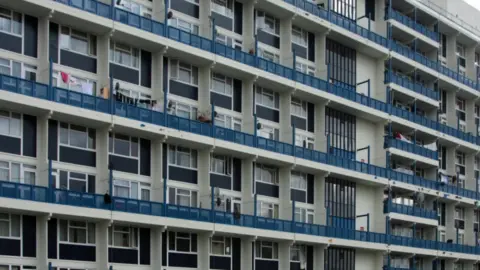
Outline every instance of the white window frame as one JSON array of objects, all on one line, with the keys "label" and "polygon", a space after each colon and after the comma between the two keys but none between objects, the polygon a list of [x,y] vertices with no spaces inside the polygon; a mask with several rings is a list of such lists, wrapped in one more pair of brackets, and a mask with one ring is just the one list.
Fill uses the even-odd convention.
[{"label": "white window frame", "polygon": [[312,209],[305,208],[299,207],[295,207],[295,221],[297,222],[310,224],[314,224],[314,210]]},{"label": "white window frame", "polygon": [[307,102],[294,97],[291,97],[291,115],[295,116],[300,118],[307,119]]},{"label": "white window frame", "polygon": [[[314,150],[315,146],[315,140],[314,136],[310,135],[303,134],[299,132],[296,131],[295,138],[295,146],[302,147],[309,149]],[[305,141],[305,146],[304,144]]]},{"label": "white window frame", "polygon": [[152,8],[144,5],[136,1],[126,0],[121,0],[119,5],[117,5],[117,1],[116,0],[115,6],[119,8],[134,14],[147,18],[151,19],[152,17]]},{"label": "white window frame", "polygon": [[27,77],[27,73],[34,74],[36,79],[32,81],[36,81],[37,71],[37,67],[35,66],[20,62],[6,58],[4,58],[0,57],[0,68],[3,68],[3,69],[7,68],[8,69],[8,73],[6,73],[2,72],[2,69],[0,69],[0,74],[9,75],[7,76],[17,77],[28,80],[32,79]]},{"label": "white window frame", "polygon": [[[170,75],[170,80],[174,80],[181,83],[193,86],[198,87],[199,80],[199,76],[198,67],[195,66],[191,64],[181,61],[177,59],[170,59],[170,67],[169,71]],[[181,71],[189,73],[189,77],[188,81],[181,79],[180,73]]]},{"label": "white window frame", "polygon": [[[192,233],[187,232],[170,232],[172,231],[168,232],[168,244],[167,248],[168,252],[172,253],[193,254],[197,254],[198,250],[198,238],[197,241],[197,246],[193,246],[192,243]],[[189,251],[179,251],[177,250],[178,246],[177,239],[189,240]],[[172,241],[176,242],[175,243],[175,249],[171,249],[170,242]],[[175,239],[171,239],[170,235],[172,233],[176,234],[175,235]],[[179,234],[183,234],[180,237]]]},{"label": "white window frame", "polygon": [[[140,50],[129,45],[111,40],[110,43],[109,54],[110,62],[122,66],[124,66],[131,69],[140,70]],[[124,61],[120,60],[117,60],[117,54],[122,53],[129,55],[129,59]]]},{"label": "white window frame", "polygon": [[[198,192],[195,190],[188,189],[176,187],[168,187],[168,200],[169,204],[178,205],[187,207],[197,207],[198,205]],[[187,198],[188,198],[189,202],[188,206],[187,205],[179,204],[178,196],[182,197]],[[171,194],[172,195],[174,194],[174,198],[171,198]],[[170,193],[172,193],[173,190],[173,194]]]},{"label": "white window frame", "polygon": [[[278,243],[269,241],[263,241],[257,240],[255,247],[256,251],[255,252],[255,258],[257,259],[268,260],[277,261],[279,257],[278,250]],[[272,250],[272,258],[264,257],[265,256],[263,253],[263,248],[268,248]]]},{"label": "white window frame", "polygon": [[218,14],[231,18],[233,18],[233,0],[212,0],[211,3],[211,7],[212,11]]},{"label": "white window frame", "polygon": [[[173,166],[190,169],[195,170],[199,169],[198,168],[198,152],[197,150],[181,146],[171,145],[169,145],[168,152],[168,164],[169,166]],[[187,165],[180,164],[180,159],[179,154],[188,155],[189,159],[189,164]],[[173,161],[172,159],[173,156]]]},{"label": "white window frame", "polygon": [[[9,29],[4,29],[4,26],[0,27],[0,32],[6,33],[10,35],[14,35],[16,36],[23,37],[24,29],[23,31],[24,25],[24,23],[23,14],[4,8],[0,8],[0,25],[3,25],[3,22],[8,20],[10,25]],[[20,24],[19,27],[15,27],[15,24]],[[19,34],[16,30],[20,30]]]},{"label": "white window frame", "polygon": [[[242,120],[239,118],[227,115],[226,114],[216,113],[215,118],[215,126],[217,126],[221,127],[238,131],[241,131],[242,125]],[[224,124],[219,124],[219,123],[223,123]]]},{"label": "white window frame", "polygon": [[[8,231],[9,229],[8,235],[0,235],[0,239],[21,239],[22,235],[22,217],[23,216],[14,214],[8,213],[0,213],[0,222],[4,223],[8,223]],[[11,221],[14,219],[19,224],[13,224],[15,223]],[[15,226],[18,225],[18,229],[13,227]]]},{"label": "white window frame", "polygon": [[[232,247],[231,242],[232,244],[232,239],[229,237],[222,236],[218,235],[215,235],[210,238],[210,254],[216,256],[229,257],[233,256],[231,251]],[[218,245],[218,247],[223,251],[218,253],[214,247],[214,245]]]},{"label": "white window frame", "polygon": [[[174,17],[168,20],[168,25],[175,28],[185,32],[190,33],[195,35],[199,35],[199,31],[200,27],[198,22],[191,20],[190,20],[183,18],[178,17]],[[185,26],[189,25],[188,26],[188,27]]]},{"label": "white window frame", "polygon": [[275,203],[271,202],[261,201],[257,201],[257,206],[258,216],[265,218],[274,219],[278,219],[279,217],[279,205]]},{"label": "white window frame", "polygon": [[8,111],[0,110],[0,119],[2,122],[7,121],[8,123],[8,131],[4,130],[5,129],[0,129],[0,134],[6,136],[11,137],[18,138],[22,141],[23,141],[22,137],[23,137],[23,114]]},{"label": "white window frame", "polygon": [[296,171],[291,171],[291,177],[290,184],[290,188],[293,189],[307,192],[308,185],[307,174],[302,172]]},{"label": "white window frame", "polygon": [[[88,177],[92,175],[84,172],[80,172],[70,171],[58,169],[52,169],[52,174],[55,178],[55,182],[54,184],[57,189],[70,190],[71,190],[71,181],[80,181],[85,183],[85,191],[75,191],[78,192],[83,192],[88,193],[89,189],[89,184]],[[68,173],[67,174],[67,185],[66,187],[62,186],[61,176],[62,172]],[[82,178],[71,174],[81,174],[85,176]]]},{"label": "white window frame", "polygon": [[262,58],[268,61],[279,64],[280,62],[280,56],[277,52],[273,52],[274,50],[269,49],[264,46],[262,46],[258,48],[258,55]]},{"label": "white window frame", "polygon": [[[71,124],[70,123],[60,122],[58,126],[58,137],[59,147],[62,146],[79,149],[91,151],[95,152],[96,150],[96,138],[94,137],[92,138],[92,142],[90,142],[90,138],[89,136],[91,128],[90,128],[83,126]],[[83,147],[84,146],[79,146],[71,145],[71,132],[72,128],[71,127],[72,125],[86,129],[87,130],[83,132],[86,134],[86,141],[87,145]],[[65,139],[62,139],[62,135],[66,135],[62,132],[63,126],[62,128],[62,124],[69,126],[66,130],[68,134],[67,142],[61,142]],[[80,131],[76,130],[75,132],[82,132],[84,131]]]},{"label": "white window frame", "polygon": [[292,36],[292,42],[296,44],[297,45],[307,48],[308,51],[308,32],[305,30],[297,26],[293,25],[292,26],[291,32]]},{"label": "white window frame", "polygon": [[[263,11],[257,10],[256,19],[256,33],[260,30],[265,32],[279,37],[280,35],[280,20],[275,17]],[[274,27],[270,27],[270,23],[272,26]],[[267,25],[267,21],[269,22]]]},{"label": "white window frame", "polygon": [[[59,243],[66,243],[78,245],[95,246],[96,241],[95,237],[96,231],[95,233],[95,229],[96,224],[92,222],[82,221],[64,220],[60,219],[59,221],[58,227]],[[70,234],[70,229],[83,230],[85,231],[85,242],[75,242],[75,241]],[[64,222],[66,222],[66,230],[67,235],[66,236],[62,234],[62,226],[65,225]],[[80,222],[84,223],[84,226],[77,225],[73,225],[70,223],[80,223]],[[91,234],[93,234],[92,240],[90,238]],[[66,240],[61,238],[66,237]]]},{"label": "white window frame", "polygon": [[257,132],[257,136],[261,137],[271,140],[279,141],[279,129],[267,124],[261,123],[261,129],[258,129]]},{"label": "white window frame", "polygon": [[[279,107],[279,102],[276,102],[275,92],[272,90],[256,85],[255,88],[255,104],[258,105],[278,111],[280,106]],[[265,96],[268,96],[272,98],[273,106],[270,104],[265,104],[268,102],[264,102],[264,98],[265,98],[269,99]]]},{"label": "white window frame", "polygon": [[[224,75],[216,72],[212,72],[211,79],[211,84],[210,88],[213,92],[230,97],[233,97],[233,78]],[[220,83],[218,84],[223,84],[223,89],[217,89],[215,86],[215,82]]]},{"label": "white window frame", "polygon": [[[187,119],[196,120],[197,120],[198,112],[198,110],[196,106],[172,100],[171,99],[168,103],[172,105],[167,109],[168,114],[174,115],[177,116],[179,111],[186,112],[187,112],[188,109],[189,118]],[[179,116],[179,117],[183,117],[181,116]]]},{"label": "white window frame", "polygon": [[306,260],[306,246],[304,245],[295,244],[290,247],[290,262],[300,263],[302,254],[303,252],[304,260],[305,262]]},{"label": "white window frame", "polygon": [[[139,160],[140,158],[140,138],[127,135],[110,132],[109,135],[109,154],[116,155],[114,156],[119,156],[131,158]],[[116,140],[120,140],[129,144],[129,152],[128,154],[118,153],[116,152],[115,143],[116,145]],[[117,138],[117,136],[127,137],[125,138]],[[134,141],[136,139],[136,146],[135,148]],[[124,139],[128,138],[128,141]]]},{"label": "white window frame", "polygon": [[215,42],[238,50],[242,50],[243,48],[243,41],[241,36],[239,37],[233,37],[226,33],[220,29],[217,29],[216,38],[215,37]]},{"label": "white window frame", "polygon": [[302,58],[297,57],[296,60],[295,67],[296,71],[306,74],[310,76],[315,76],[315,70],[316,70],[315,66],[309,63],[303,63],[303,61],[299,60]]},{"label": "white window frame", "polygon": [[[60,34],[58,44],[59,48],[63,50],[69,51],[77,54],[84,55],[89,57],[96,58],[97,52],[97,46],[96,37],[86,32],[81,31],[76,29],[73,29],[67,26],[59,25]],[[80,40],[86,42],[87,52],[83,52],[78,50],[75,50],[72,46],[72,39]]]},{"label": "white window frame", "polygon": [[[139,200],[146,201],[150,201],[151,197],[151,184],[149,183],[145,183],[137,181],[127,180],[116,178],[114,178],[113,183],[113,196],[116,196],[122,198]],[[120,188],[128,189],[128,197],[124,196],[118,194]],[[147,195],[148,193],[148,198],[144,198],[144,191]],[[135,191],[135,188],[137,192],[133,192]]]},{"label": "white window frame", "polygon": [[[139,249],[139,228],[130,226],[117,225],[113,225],[108,228],[108,233],[109,247],[121,248],[130,249]],[[126,245],[122,244],[116,244],[115,240],[118,235],[120,237],[119,241],[122,242],[126,240],[129,242]]]},{"label": "white window frame", "polygon": [[[279,173],[278,168],[271,166],[258,163],[255,163],[255,181],[267,184],[274,185],[279,185]],[[268,172],[272,174],[272,182],[268,181],[264,178],[264,172]]]},{"label": "white window frame", "polygon": [[210,169],[210,173],[222,175],[231,177],[233,169],[232,164],[232,158],[224,155],[213,154],[213,152],[211,156]]}]

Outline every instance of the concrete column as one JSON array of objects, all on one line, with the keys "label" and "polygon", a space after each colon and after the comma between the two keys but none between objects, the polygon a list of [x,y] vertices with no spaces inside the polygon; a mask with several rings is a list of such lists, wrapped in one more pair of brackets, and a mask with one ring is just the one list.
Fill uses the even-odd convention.
[{"label": "concrete column", "polygon": [[241,176],[242,190],[242,214],[253,215],[255,206],[253,194],[253,186],[254,158],[246,158],[242,160],[242,172]]},{"label": "concrete column", "polygon": [[291,17],[289,18],[285,18],[280,21],[280,63],[285,66],[295,69],[295,67],[293,67],[293,63],[292,40],[292,19]]},{"label": "concrete column", "polygon": [[[152,54],[152,98],[157,101],[159,105],[165,104],[164,103],[163,74],[163,52],[156,52]],[[159,107],[163,108],[163,106]]]},{"label": "concrete column", "polygon": [[255,29],[254,20],[255,14],[254,10],[255,1],[245,1],[243,4],[243,26],[242,24],[243,32],[243,49],[248,52],[251,50],[254,51],[255,49]]},{"label": "concrete column", "polygon": [[465,220],[464,239],[464,243],[465,245],[476,246],[477,243],[475,237],[476,236],[474,230],[473,226],[474,220],[474,208],[470,207],[466,207],[464,211],[465,211]]},{"label": "concrete column", "polygon": [[466,99],[465,102],[466,124],[466,131],[472,133],[475,137],[477,133],[477,128],[475,122],[475,100],[473,99]]},{"label": "concrete column", "polygon": [[447,121],[447,125],[451,127],[457,128],[458,124],[456,112],[456,105],[455,107],[456,101],[456,93],[452,91],[448,91],[446,95],[447,101],[446,113]]},{"label": "concrete column", "polygon": [[327,73],[328,73],[327,69],[325,53],[326,49],[326,44],[327,32],[323,32],[325,33],[316,33],[315,36],[315,61],[316,67],[315,76],[322,79],[327,80]]},{"label": "concrete column", "polygon": [[164,181],[163,174],[163,140],[157,140],[152,141],[151,149],[152,158],[151,162],[152,174],[152,193],[151,200],[157,202],[164,202],[163,194],[163,190],[164,186],[163,181]]},{"label": "concrete column", "polygon": [[447,46],[446,51],[447,49],[447,66],[451,69],[455,71],[456,71],[458,66],[457,65],[456,45],[457,43],[457,34],[455,33],[447,37]]},{"label": "concrete column", "polygon": [[376,187],[374,193],[375,198],[374,199],[374,209],[373,209],[369,212],[370,216],[370,231],[380,233],[386,233],[385,222],[386,218],[385,220],[386,215],[383,212],[384,187]]},{"label": "concrete column", "polygon": [[210,17],[211,15],[211,5],[210,1],[200,1],[199,6],[200,4],[199,20],[200,18],[200,35],[206,38],[211,39],[212,37],[212,25]]},{"label": "concrete column", "polygon": [[209,114],[205,116],[207,116],[209,120],[211,116],[211,111],[210,90],[211,72],[210,68],[212,68],[208,65],[209,66],[203,66],[198,68],[198,79],[199,81],[198,94],[199,114],[204,113]]},{"label": "concrete column", "polygon": [[315,135],[315,150],[321,151],[322,152],[326,152],[327,150],[327,138],[325,135],[325,121],[326,107],[328,103],[329,102],[320,102],[315,104],[315,115],[314,119],[315,123],[314,125]]},{"label": "concrete column", "polygon": [[152,3],[152,19],[156,20],[157,21],[163,22],[165,18],[165,1],[163,0],[153,0]]},{"label": "concrete column", "polygon": [[476,73],[475,58],[475,52],[477,45],[478,44],[474,44],[473,46],[466,47],[465,51],[466,67],[466,76],[470,79],[475,81],[477,80],[476,76],[477,72]]},{"label": "concrete column", "polygon": [[279,210],[279,215],[280,219],[288,220],[292,220],[292,207],[293,207],[290,196],[290,188],[291,168],[289,167],[281,167],[279,170],[279,203],[280,201]]},{"label": "concrete column", "polygon": [[242,81],[242,131],[250,134],[254,134],[254,128],[256,128],[254,123],[254,119],[253,115],[255,110],[254,109],[254,79],[247,79]]},{"label": "concrete column", "polygon": [[109,75],[110,77],[109,64],[109,58],[110,40],[111,34],[109,33],[102,36],[97,36],[97,53],[98,57],[97,64],[98,76],[99,80],[97,86],[98,90],[104,87],[110,87],[110,82]]},{"label": "concrete column", "polygon": [[108,269],[108,229],[110,225],[111,227],[110,221],[102,221],[95,224],[96,226],[95,236],[96,238],[96,259],[97,269]]},{"label": "concrete column", "polygon": [[201,232],[203,233],[198,233],[197,239],[198,239],[197,243],[198,257],[197,255],[198,261],[198,269],[210,269],[210,255],[209,253],[210,249],[209,244],[210,246],[210,236],[211,236],[210,232]]},{"label": "concrete column", "polygon": [[374,31],[384,37],[388,36],[387,35],[387,25],[384,21],[386,1],[380,0],[375,0],[375,22],[371,21],[372,32],[373,31]]},{"label": "concrete column", "polygon": [[427,257],[423,257],[423,261],[422,268],[424,270],[435,270],[431,268],[434,266],[433,265],[433,262],[434,258]]},{"label": "concrete column", "polygon": [[446,166],[446,170],[448,175],[456,175],[455,161],[456,157],[456,148],[454,147],[447,147],[446,150],[446,161],[447,159]]},{"label": "concrete column", "polygon": [[241,269],[244,270],[253,270],[253,259],[254,257],[253,250],[254,252],[253,245],[255,243],[255,239],[252,237],[243,237],[245,238],[241,238]]},{"label": "concrete column", "polygon": [[203,149],[198,151],[198,175],[199,195],[200,207],[206,209],[211,209],[211,199],[212,193],[211,195],[210,178],[209,174],[210,162],[210,156],[211,152],[210,149]]},{"label": "concrete column", "polygon": [[[456,242],[457,236],[456,238],[455,219],[455,205],[452,203],[447,203],[446,206],[446,222],[445,226],[446,230],[446,238],[447,240],[451,239],[455,244]],[[448,268],[446,269],[450,269],[452,268]]]},{"label": "concrete column", "polygon": [[152,265],[152,269],[162,269],[162,234],[164,230],[164,227],[155,227],[151,229],[151,254],[152,262],[151,260]]},{"label": "concrete column", "polygon": [[279,248],[278,252],[279,258],[279,265],[278,270],[290,270],[290,249],[292,242],[290,241],[282,241],[278,243]]},{"label": "concrete column", "polygon": [[[371,78],[370,79],[371,88],[370,89],[370,93],[371,97],[381,101],[386,102],[387,97],[386,92],[386,86],[384,82],[385,62],[386,61],[382,58],[376,61],[376,72],[375,77]],[[363,90],[368,92],[368,85],[365,84],[361,86]]]},{"label": "concrete column", "polygon": [[476,191],[476,181],[474,171],[475,153],[471,153],[473,154],[465,154],[465,188],[471,190]]},{"label": "concrete column", "polygon": [[96,145],[97,149],[96,168],[98,173],[96,189],[96,193],[103,194],[107,192],[111,195],[114,195],[109,189],[109,183],[110,177],[109,168],[109,146],[108,148],[110,127],[104,127],[96,130]]},{"label": "concrete column", "polygon": [[326,223],[326,219],[325,194],[325,182],[326,174],[324,173],[319,173],[315,175],[314,184],[314,192],[315,218],[314,223],[316,224],[325,225]]},{"label": "concrete column", "polygon": [[49,115],[45,114],[37,118],[37,142],[38,164],[38,170],[37,168],[38,177],[35,184],[43,186],[49,186],[49,173],[48,166],[49,168],[48,147],[48,125]]},{"label": "concrete column", "polygon": [[291,98],[292,92],[288,91],[289,92],[281,93],[280,96],[280,141],[287,143],[292,143],[292,139],[293,132],[292,134],[291,112]]},{"label": "concrete column", "polygon": [[[451,269],[453,270],[454,268],[455,260],[447,259],[445,259],[445,269]],[[439,268],[441,267],[436,267]]]},{"label": "concrete column", "polygon": [[[387,162],[386,155],[387,153],[383,146],[384,142],[385,128],[386,123],[385,122],[381,122],[376,124],[375,129],[375,144],[370,146],[371,147],[370,152],[371,153],[370,160],[371,164],[382,167],[386,167],[387,166]],[[361,138],[363,137],[359,137],[357,138]],[[368,160],[365,161],[368,162]],[[361,147],[356,147],[359,148]]]},{"label": "concrete column", "polygon": [[325,258],[324,260],[326,247],[325,245],[317,245],[315,246],[314,247],[314,252],[313,250],[314,255],[314,259],[313,263],[314,265],[313,269],[316,270],[324,270],[324,268]]},{"label": "concrete column", "polygon": [[42,83],[49,84],[49,57],[50,59],[49,50],[49,27],[50,17],[43,17],[38,19],[38,58],[39,62],[38,71],[38,75],[37,80]]},{"label": "concrete column", "polygon": [[36,246],[36,259],[38,260],[37,269],[42,270],[47,270],[48,268],[48,222],[49,218],[46,214],[41,216],[37,216],[36,225],[36,233],[37,237]]}]

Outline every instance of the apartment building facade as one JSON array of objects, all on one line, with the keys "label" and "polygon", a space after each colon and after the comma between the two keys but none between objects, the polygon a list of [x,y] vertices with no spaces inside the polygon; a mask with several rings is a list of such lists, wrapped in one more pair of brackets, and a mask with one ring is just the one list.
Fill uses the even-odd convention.
[{"label": "apartment building facade", "polygon": [[479,99],[478,65],[480,33],[458,17],[480,13],[461,1],[453,6],[445,1],[409,0],[0,0],[0,269],[96,269],[198,269],[249,270],[270,269],[345,270],[361,269],[480,270],[480,172]]}]

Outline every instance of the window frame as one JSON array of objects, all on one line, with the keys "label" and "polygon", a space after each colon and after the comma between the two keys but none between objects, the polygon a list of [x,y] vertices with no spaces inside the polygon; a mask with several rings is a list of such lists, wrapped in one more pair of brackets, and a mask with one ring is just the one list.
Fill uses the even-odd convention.
[{"label": "window frame", "polygon": [[[188,63],[181,61],[177,59],[170,59],[169,64],[170,62],[169,75],[169,80],[173,80],[184,84],[196,87],[199,87],[199,74],[198,67]],[[182,70],[189,73],[189,77],[190,77],[188,82],[181,79],[180,73]],[[176,74],[172,73],[175,72]]]},{"label": "window frame", "polygon": [[[168,20],[168,24],[169,26],[194,35],[199,35],[200,31],[200,26],[198,22],[196,21],[186,19],[182,17],[179,17],[175,16]],[[186,31],[186,27],[180,26],[179,25],[181,24],[188,24],[189,26],[189,31]],[[175,22],[174,23],[174,24],[171,23]],[[187,1],[189,0],[184,0]]]},{"label": "window frame", "polygon": [[[96,234],[95,230],[96,228],[96,224],[92,222],[75,220],[70,220],[58,219],[58,243],[62,243],[78,245],[89,246],[96,246]],[[70,229],[85,230],[85,243],[75,242],[74,239],[70,239]],[[62,237],[62,227],[65,223],[66,221],[66,231],[67,235]],[[70,225],[73,222],[81,222],[85,223],[85,226]],[[67,240],[62,240],[63,237],[66,237]],[[93,238],[90,239],[91,234],[93,234]],[[89,241],[92,240],[94,241]]]},{"label": "window frame", "polygon": [[[222,127],[228,129],[239,131],[241,131],[242,125],[242,119],[238,117],[231,116],[226,114],[218,113],[216,113],[215,118],[215,122],[214,120],[215,126],[217,126]],[[223,125],[218,125],[219,122],[223,122],[225,124]],[[223,119],[220,118],[224,117],[223,118]],[[230,123],[230,125],[227,124]]]},{"label": "window frame", "polygon": [[[257,240],[255,246],[255,259],[278,261],[279,259],[279,254],[278,243],[271,241],[263,241]],[[271,258],[265,257],[264,258],[263,249],[266,248],[271,249],[272,256]]]},{"label": "window frame", "polygon": [[[210,89],[213,92],[233,98],[233,93],[234,89],[233,88],[233,78],[230,77],[217,72],[211,72],[211,76]],[[214,87],[215,83],[213,82],[223,83],[223,91],[218,90]],[[224,78],[219,78],[220,76]],[[228,89],[228,85],[229,87],[229,92]]]},{"label": "window frame", "polygon": [[295,221],[300,223],[313,224],[314,224],[315,220],[314,209],[299,207],[295,207],[295,211],[294,213],[296,218],[298,214],[300,218],[300,219],[295,218]]},{"label": "window frame", "polygon": [[[279,217],[279,204],[271,202],[263,201],[257,201],[257,210],[259,214],[257,215],[260,217],[270,219],[278,219]],[[266,216],[263,215],[265,209],[269,214],[271,212],[272,215]]]},{"label": "window frame", "polygon": [[[277,128],[267,124],[261,123],[262,127],[260,127],[262,128],[257,130],[257,136],[270,140],[278,141],[279,139],[279,128]],[[269,135],[268,139],[265,135],[267,134]]]},{"label": "window frame", "polygon": [[[257,10],[256,17],[257,15],[256,19],[255,32],[258,33],[258,31],[263,31],[270,34],[275,36],[280,37],[280,23],[279,19],[268,13],[260,10]],[[268,28],[267,26],[267,21],[268,19],[273,26],[273,30],[270,26]],[[260,22],[263,21],[263,24]]]},{"label": "window frame", "polygon": [[[113,183],[113,196],[114,196],[125,199],[131,199],[145,201],[150,201],[151,197],[152,188],[150,183],[146,183],[138,181],[121,179],[122,178],[115,178],[114,176]],[[118,194],[117,187],[120,188],[127,188],[129,193],[128,197],[122,196]],[[150,198],[143,198],[143,191],[148,191],[148,197]],[[133,185],[136,185],[137,193],[135,196],[133,191],[134,189]]]},{"label": "window frame", "polygon": [[[211,3],[211,10],[216,13],[233,19],[234,15],[234,8],[233,1],[231,0],[212,0]],[[216,9],[223,9],[223,11],[219,10]],[[216,2],[225,2],[223,3],[218,3]]]},{"label": "window frame", "polygon": [[[23,234],[22,232],[23,228],[22,215],[8,213],[2,212],[4,213],[0,213],[0,215],[3,215],[7,217],[0,217],[0,222],[7,223],[8,223],[8,230],[9,228],[8,236],[4,236],[0,235],[0,239],[15,239],[17,240],[22,239]],[[17,224],[13,224],[12,219],[12,217],[19,218],[15,221],[19,223]],[[14,230],[13,226],[16,226],[14,225],[18,225],[18,230]],[[17,235],[16,231],[17,232],[19,233]]]},{"label": "window frame", "polygon": [[[190,117],[186,119],[197,120],[198,114],[198,109],[196,106],[181,102],[173,100],[169,100],[169,104],[171,102],[172,105],[168,108],[167,109],[167,113],[181,118],[185,118],[183,117],[178,115],[178,113],[179,109],[181,111],[186,112],[186,108],[188,107],[188,113]],[[184,107],[182,108],[180,109],[180,107]]]},{"label": "window frame", "polygon": [[[80,30],[74,29],[70,27],[62,25],[59,25],[59,35],[58,46],[60,50],[64,50],[97,59],[97,40],[95,36],[87,32],[84,32]],[[76,50],[72,47],[72,39],[81,40],[86,42],[87,52],[83,52]],[[68,46],[64,46],[64,42],[68,42]],[[63,32],[64,30],[68,31],[68,34]],[[85,37],[82,37],[80,34],[85,34]],[[73,32],[75,31],[79,34]]]},{"label": "window frame", "polygon": [[[168,187],[168,204],[178,205],[184,207],[197,207],[199,204],[198,191],[190,189],[175,187],[172,186]],[[183,205],[178,203],[178,198],[179,196],[184,197],[188,197],[189,202],[188,206]],[[186,193],[184,194],[179,194],[179,191],[184,192]],[[174,195],[174,198],[170,198],[173,197],[170,195]],[[171,194],[173,189],[173,194]],[[170,200],[174,200],[173,202]]]},{"label": "window frame", "polygon": [[[266,184],[277,186],[279,185],[279,171],[277,167],[262,164],[260,163],[255,163],[255,171],[254,175],[255,179],[255,182],[260,182]],[[272,176],[273,178],[273,182],[269,182],[264,180],[263,178],[264,174],[264,170],[274,174]],[[258,179],[257,176],[261,176]]]},{"label": "window frame", "polygon": [[[210,164],[210,173],[225,176],[232,177],[233,173],[232,158],[228,156],[222,155],[220,155],[212,153],[211,155]],[[223,169],[223,171],[221,171],[215,170],[218,168],[216,162],[220,162],[221,159],[223,163],[223,167],[221,164],[220,166],[224,168]]]},{"label": "window frame", "polygon": [[[90,132],[95,130],[91,128],[83,126],[68,123],[64,122],[59,122],[58,125],[58,147],[60,150],[60,146],[68,147],[78,149],[96,152],[96,136],[90,137]],[[82,132],[86,133],[86,147],[71,145],[71,134],[72,126],[84,128],[86,129],[86,131],[82,131],[76,130],[76,132]],[[69,126],[68,127],[67,129],[68,133],[67,143],[63,142],[62,135],[66,134],[61,130],[66,128],[61,126],[63,125],[61,124]]]},{"label": "window frame", "polygon": [[[119,5],[118,6],[115,2],[115,7],[140,16],[143,17],[151,19],[153,13],[152,8],[142,4],[136,1],[126,0],[121,0],[121,4]],[[138,6],[138,9],[139,13],[135,12],[132,7],[132,4]],[[128,3],[129,6],[127,6],[123,5],[123,2]]]},{"label": "window frame", "polygon": [[[291,97],[291,102],[290,106],[291,110],[291,115],[304,119],[307,119],[308,117],[308,106],[307,102],[297,98],[293,97]],[[300,114],[294,109],[296,108],[301,110]]]},{"label": "window frame", "polygon": [[[132,249],[137,250],[139,249],[140,235],[140,230],[138,227],[118,225],[112,224],[108,229],[108,245],[109,247],[125,249]],[[123,235],[128,235],[128,245],[116,245],[115,236],[120,234]],[[123,231],[119,229],[116,229],[120,227],[129,229],[127,230],[129,231]],[[121,242],[124,239],[120,239]]]},{"label": "window frame", "polygon": [[[141,50],[137,48],[127,44],[110,40],[109,55],[109,62],[118,65],[126,67],[130,69],[138,70],[140,73],[141,57]],[[121,53],[119,52],[124,53],[129,55],[129,57],[130,63],[126,64],[127,63],[121,63],[124,61],[117,61],[117,53]],[[128,46],[128,51],[127,49]]]},{"label": "window frame", "polygon": [[[183,232],[169,231],[168,234],[168,240],[167,247],[166,247],[168,252],[178,253],[187,254],[197,254],[198,252],[198,239],[196,242],[197,246],[194,247],[192,241],[193,243],[193,233],[187,232]],[[189,241],[189,251],[180,251],[178,250],[178,246],[179,246],[177,241],[178,239],[187,240]],[[174,249],[171,249],[171,241],[173,240],[174,242]],[[175,239],[173,239],[172,240],[170,236],[173,234],[175,235]],[[187,235],[188,233],[188,237],[184,236],[185,235],[179,236],[177,235],[179,234],[183,234]]]},{"label": "window frame", "polygon": [[[293,25],[292,26],[291,32],[292,38],[292,43],[294,43],[299,46],[306,48],[308,52],[308,31],[307,31],[300,27]],[[299,42],[299,40],[302,40],[302,42]],[[299,37],[298,35],[299,33]]]},{"label": "window frame", "polygon": [[[255,88],[255,105],[257,106],[261,106],[274,110],[279,111],[280,107],[279,100],[278,101],[276,100],[280,98],[276,98],[276,92],[272,90],[256,85]],[[265,104],[264,101],[265,96],[268,96],[272,98],[273,102],[273,107],[269,104]]]},{"label": "window frame", "polygon": [[[181,146],[173,145],[169,145],[168,150],[168,165],[193,170],[198,170],[198,151],[195,149],[190,148]],[[183,155],[188,155],[189,157],[189,165],[187,166],[180,164],[179,159],[179,153],[183,153]],[[174,159],[173,163],[171,157],[173,150]]]},{"label": "window frame", "polygon": [[[301,263],[300,257],[302,256],[301,253],[303,252],[304,255],[303,255],[306,259],[306,247],[305,245],[293,244],[290,248],[290,262],[299,263]],[[295,259],[294,252],[298,252],[298,259]]]},{"label": "window frame", "polygon": [[[222,236],[218,235],[213,235],[215,236],[210,237],[210,255],[215,256],[228,257],[232,257],[232,239],[229,237]],[[224,246],[222,247],[223,252],[222,253],[218,253],[214,252],[214,243],[220,244]]]},{"label": "window frame", "polygon": [[[23,141],[23,114],[18,113],[4,110],[0,110],[0,119],[6,119],[8,122],[8,132],[3,131],[5,130],[0,129],[0,135],[16,138],[20,139],[22,145]],[[17,119],[14,121],[18,121],[18,134],[17,132],[11,133],[12,127],[12,123],[13,119]]]},{"label": "window frame", "polygon": [[[117,133],[113,132],[109,132],[109,145],[108,143],[109,150],[109,154],[117,156],[126,157],[128,158],[140,160],[140,138],[138,137],[131,136]],[[128,142],[129,146],[129,153],[128,155],[120,153],[116,153],[115,150],[116,150],[115,146],[116,142],[115,142],[117,139],[126,142]],[[134,149],[133,140],[135,139],[137,140],[136,155],[134,153]],[[124,139],[115,137],[118,135],[121,136],[128,137],[128,141],[124,140]]]},{"label": "window frame", "polygon": [[[296,171],[291,171],[290,189],[293,189],[301,191],[307,192],[308,188],[308,179],[307,174],[302,172]],[[302,188],[300,181],[298,181],[298,186],[295,185],[295,183],[294,179],[296,180],[302,180],[303,183],[304,181],[304,187]],[[295,174],[295,178],[294,176]]]},{"label": "window frame", "polygon": [[[0,18],[2,18],[5,20],[9,20],[10,24],[10,28],[9,31],[5,30],[2,28],[0,28],[0,32],[2,32],[11,35],[17,36],[22,38],[23,40],[24,32],[24,15],[21,13],[13,11],[13,10],[1,7],[0,10]],[[18,28],[20,31],[20,33],[16,32],[15,31],[15,24],[20,24]],[[4,13],[1,11],[7,11],[10,13],[8,14]],[[15,20],[14,16],[18,16]],[[20,21],[16,20],[17,19],[21,20]]]}]

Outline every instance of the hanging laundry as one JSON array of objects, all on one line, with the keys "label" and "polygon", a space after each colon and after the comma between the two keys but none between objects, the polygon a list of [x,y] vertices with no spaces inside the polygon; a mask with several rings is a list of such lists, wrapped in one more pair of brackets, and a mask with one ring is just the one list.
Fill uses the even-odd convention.
[{"label": "hanging laundry", "polygon": [[395,139],[396,139],[409,143],[410,143],[412,142],[399,132],[395,132],[395,137],[394,135]]},{"label": "hanging laundry", "polygon": [[81,83],[82,93],[84,94],[93,95],[93,84],[89,82],[83,81]]},{"label": "hanging laundry", "polygon": [[61,76],[63,82],[67,84],[69,81],[69,74],[64,72],[60,72]]},{"label": "hanging laundry", "polygon": [[105,99],[109,99],[110,98],[109,93],[109,88],[107,87],[103,87],[100,91],[100,95]]},{"label": "hanging laundry", "polygon": [[79,84],[76,78],[70,75],[69,78],[69,83],[74,85],[78,85]]},{"label": "hanging laundry", "polygon": [[152,110],[156,111],[161,112],[162,108],[162,106],[155,100],[153,100],[152,103]]}]

